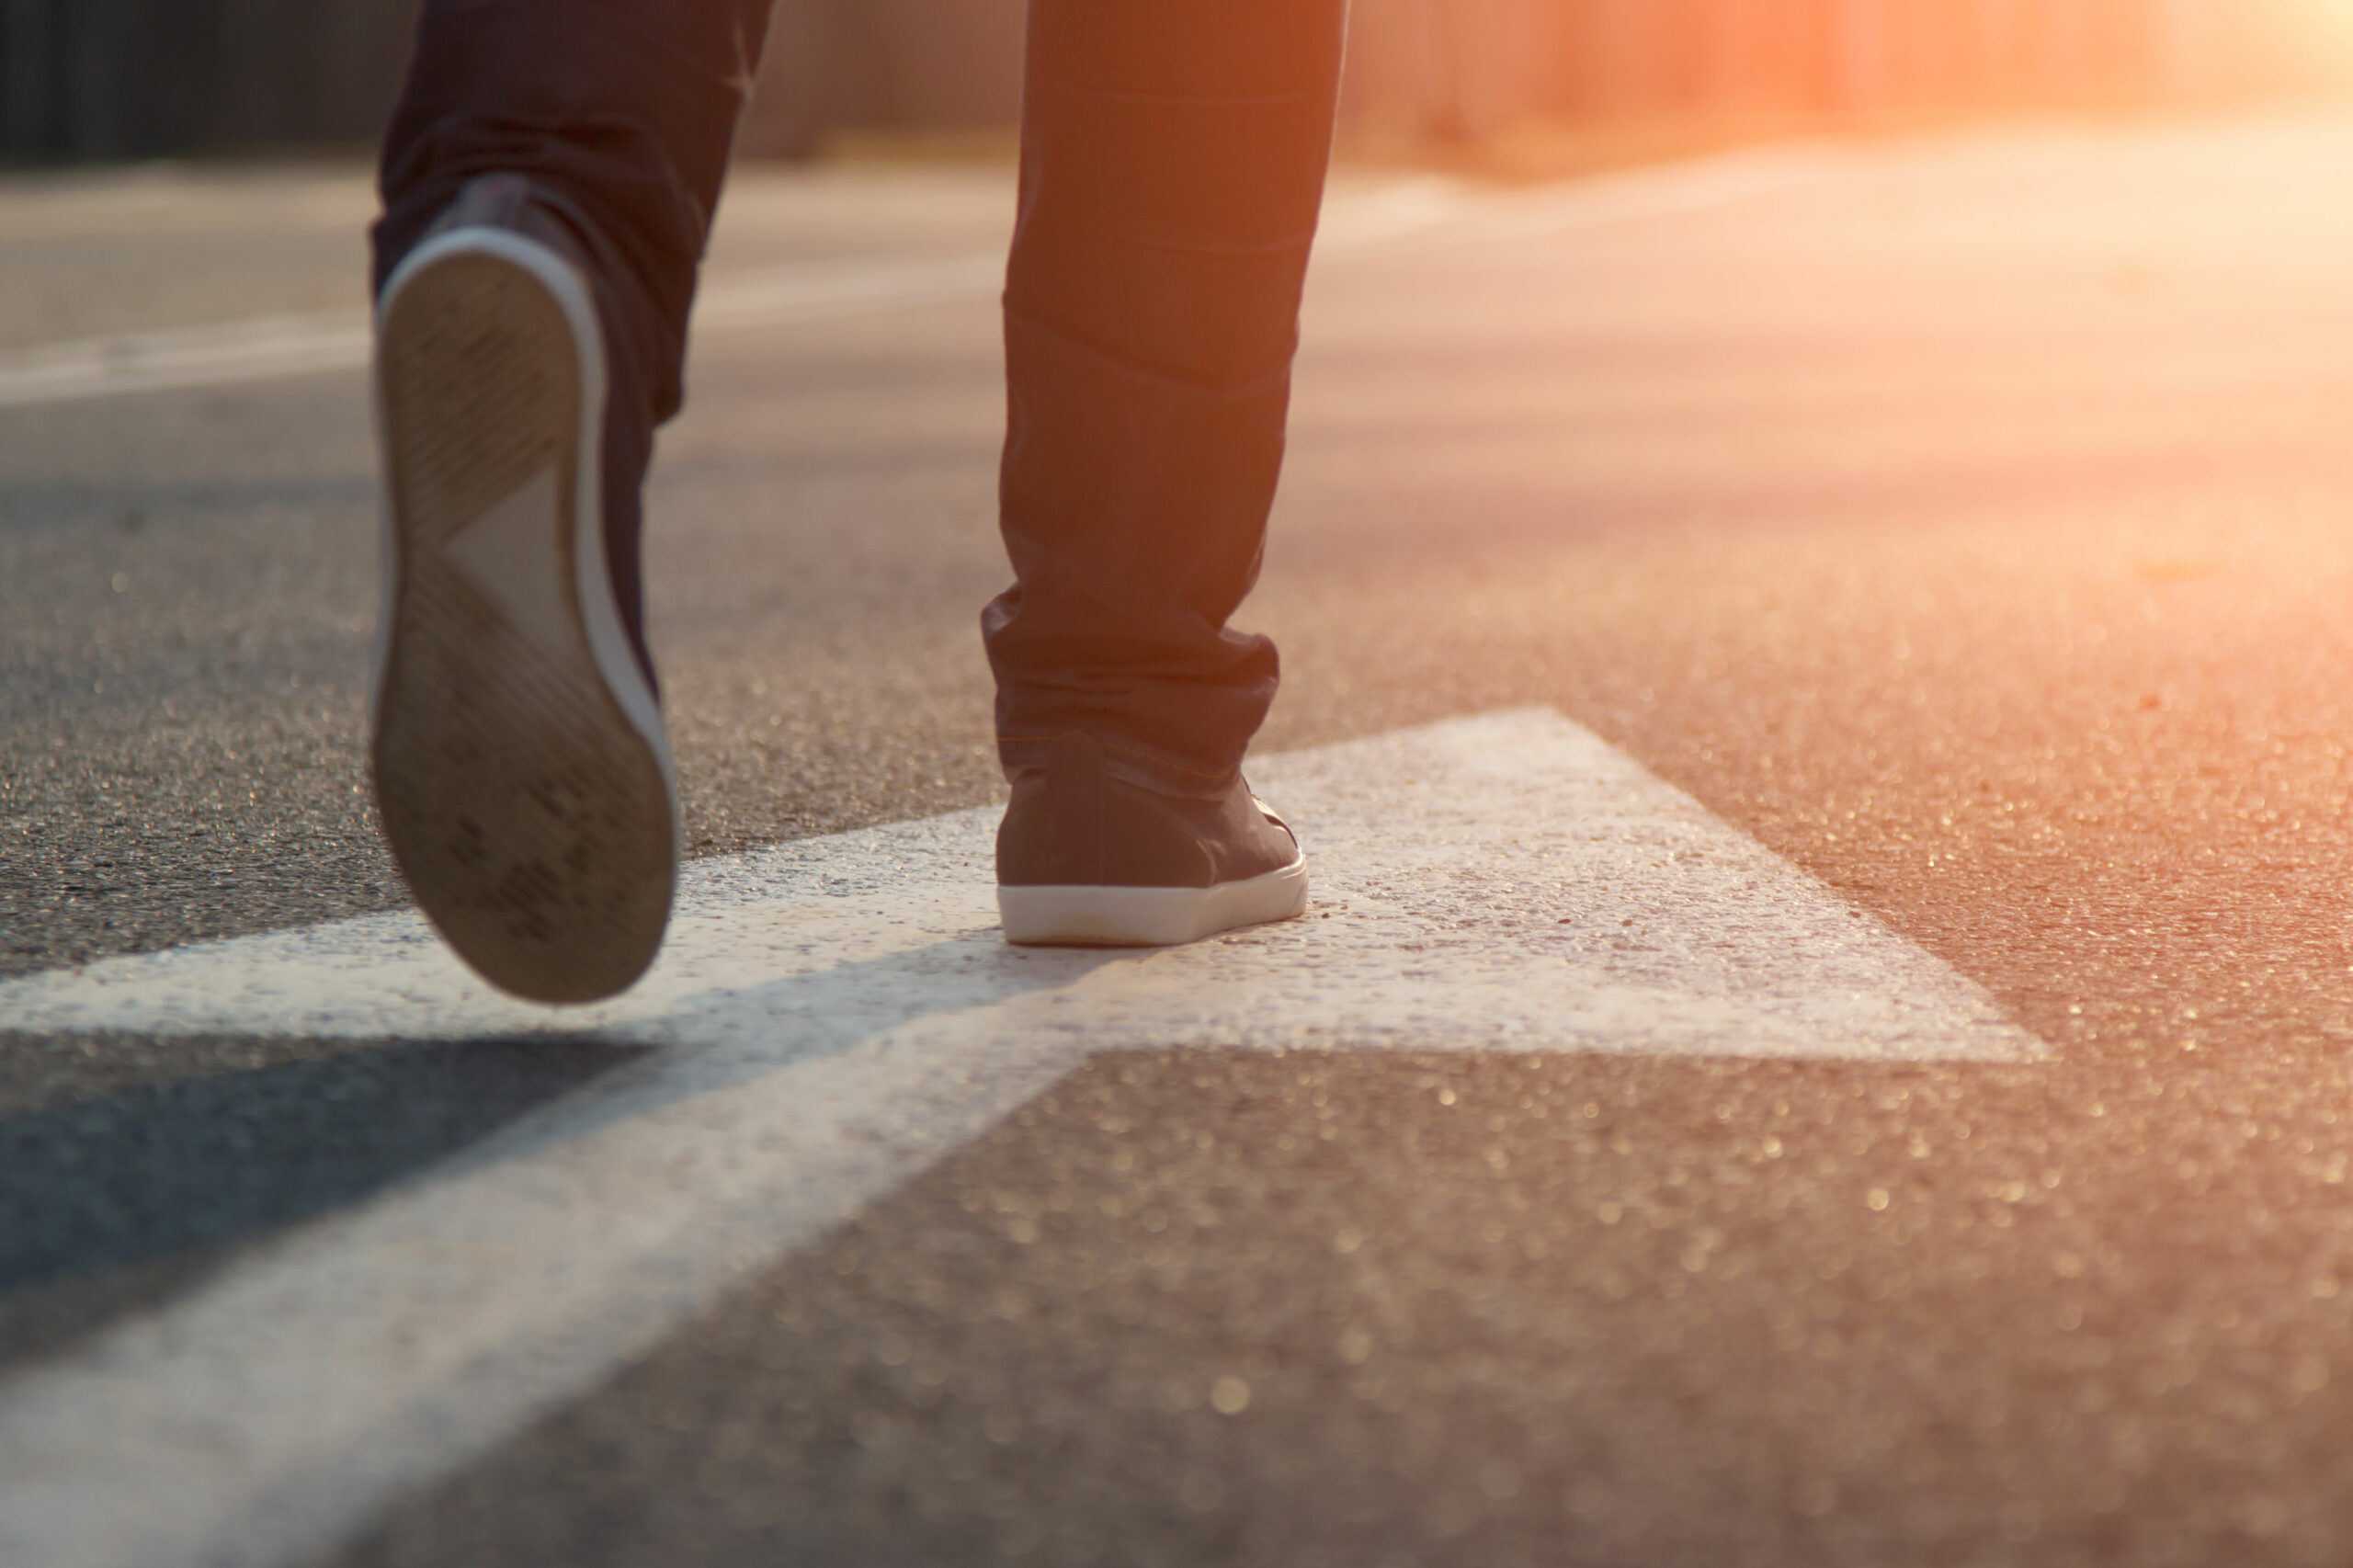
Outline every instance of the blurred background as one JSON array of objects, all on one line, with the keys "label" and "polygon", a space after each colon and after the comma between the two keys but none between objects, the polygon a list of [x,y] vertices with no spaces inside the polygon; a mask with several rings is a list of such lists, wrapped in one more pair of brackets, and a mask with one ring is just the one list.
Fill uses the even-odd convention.
[{"label": "blurred background", "polygon": [[[2353,77],[2353,0],[1356,0],[1342,136],[1344,151],[1360,157],[1476,162],[1534,174],[1795,131],[1865,129],[2003,112],[2142,109],[2333,89]],[[0,0],[0,160],[17,165],[212,153],[355,149],[371,141],[397,87],[417,0]],[[781,0],[745,151],[796,158],[891,143],[1005,145],[1017,111],[1024,0]]]}]

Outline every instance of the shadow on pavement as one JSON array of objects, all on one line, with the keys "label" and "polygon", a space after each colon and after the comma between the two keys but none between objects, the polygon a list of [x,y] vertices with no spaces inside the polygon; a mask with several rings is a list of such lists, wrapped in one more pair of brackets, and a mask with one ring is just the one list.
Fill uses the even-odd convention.
[{"label": "shadow on pavement", "polygon": [[642,1056],[639,1050],[521,1040],[387,1045],[244,1072],[141,1086],[0,1121],[0,1367],[50,1352],[112,1318],[185,1288],[259,1234],[351,1203],[472,1145],[540,1105]]}]

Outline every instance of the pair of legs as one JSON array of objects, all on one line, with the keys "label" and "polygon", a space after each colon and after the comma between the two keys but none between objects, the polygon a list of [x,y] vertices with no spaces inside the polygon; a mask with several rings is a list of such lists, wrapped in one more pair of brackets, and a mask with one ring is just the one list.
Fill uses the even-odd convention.
[{"label": "pair of legs", "polygon": [[[527,993],[597,994],[635,977],[625,954],[582,960],[573,978],[541,984],[503,967],[502,947],[583,953],[619,903],[651,901],[653,791],[676,820],[642,640],[638,499],[656,426],[677,410],[694,279],[771,0],[426,0],[414,71],[383,151],[384,215],[375,233],[393,576],[375,756],[388,833],[423,903],[477,967]],[[1255,580],[1280,460],[1298,306],[1328,151],[1346,0],[1032,0],[1017,222],[1004,301],[1010,418],[1001,475],[1002,528],[1017,581],[983,612],[1002,760],[1017,793],[999,846],[1010,935],[1023,888],[1194,889],[1253,881],[1286,852],[1248,802],[1238,767],[1277,686],[1274,647],[1225,624]],[[532,570],[551,572],[550,605],[529,604]]]}]

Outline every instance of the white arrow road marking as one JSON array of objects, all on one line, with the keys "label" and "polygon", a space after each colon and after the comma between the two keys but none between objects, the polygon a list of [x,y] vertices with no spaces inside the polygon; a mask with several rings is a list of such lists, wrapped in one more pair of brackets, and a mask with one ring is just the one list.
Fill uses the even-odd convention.
[{"label": "white arrow road marking", "polygon": [[0,981],[0,1017],[12,1029],[415,1040],[529,1035],[794,1053],[779,1030],[832,1029],[855,996],[851,1040],[952,1014],[1007,1047],[1041,1025],[1102,1048],[1179,1044],[1691,1052],[1750,1056],[2009,1059],[2040,1051],[1976,988],[1592,735],[1547,709],[1463,721],[1253,763],[1253,779],[1301,830],[1313,876],[1313,916],[1189,948],[1105,957],[1009,949],[996,938],[990,858],[995,811],[969,812],[700,862],[688,869],[669,944],[651,975],[622,1000],[585,1008],[547,1009],[492,994],[448,957],[415,914],[369,916]]},{"label": "white arrow road marking", "polygon": [[200,1291],[0,1385],[0,1561],[74,1568],[296,1562],[327,1547],[385,1501],[452,1468],[673,1332],[743,1272],[768,1265],[910,1178],[1101,1048],[1239,1046],[2026,1060],[2043,1052],[1976,987],[1557,713],[1504,712],[1257,762],[1253,778],[1300,828],[1317,883],[1309,917],[1182,949],[1132,954],[1006,949],[994,930],[987,810],[810,841],[694,866],[670,944],[649,979],[621,1002],[556,1013],[489,995],[407,915],[372,916],[0,983],[0,1017],[17,1030],[431,1038],[557,1034],[668,1048],[536,1114],[450,1167],[260,1248]]},{"label": "white arrow road marking", "polygon": [[[1316,250],[1324,258],[1409,243],[1487,243],[1679,214],[1825,182],[1864,165],[1857,154],[1821,147],[1793,146],[1744,151],[1666,167],[1591,178],[1556,188],[1504,196],[1477,193],[1456,182],[1427,177],[1334,197],[1324,215]],[[373,342],[365,311],[353,309],[127,333],[0,350],[0,408],[63,403],[120,394],[225,385],[364,368]],[[877,256],[804,262],[707,278],[695,312],[695,329],[702,334],[837,317],[927,302],[986,297],[1003,286],[1005,254],[995,250],[946,256]]]}]

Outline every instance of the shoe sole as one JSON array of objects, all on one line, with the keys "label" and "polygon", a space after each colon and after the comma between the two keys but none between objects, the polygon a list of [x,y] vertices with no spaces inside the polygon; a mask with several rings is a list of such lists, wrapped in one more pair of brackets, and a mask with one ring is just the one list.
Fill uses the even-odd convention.
[{"label": "shoe sole", "polygon": [[604,554],[598,473],[607,381],[600,326],[585,282],[548,247],[501,229],[460,229],[420,246],[388,283],[378,314],[376,391],[386,478],[383,591],[371,719],[371,758],[382,824],[397,865],[424,911],[458,954],[495,986],[549,1003],[590,1001],[622,991],[647,969],[659,948],[675,890],[679,834],[674,769],[654,698],[623,628]]},{"label": "shoe sole", "polygon": [[1227,930],[1297,917],[1306,909],[1308,877],[1303,857],[1287,867],[1255,878],[1198,889],[1086,885],[999,886],[998,902],[1006,940],[1017,945],[1142,947],[1180,945]]}]

